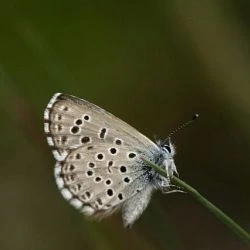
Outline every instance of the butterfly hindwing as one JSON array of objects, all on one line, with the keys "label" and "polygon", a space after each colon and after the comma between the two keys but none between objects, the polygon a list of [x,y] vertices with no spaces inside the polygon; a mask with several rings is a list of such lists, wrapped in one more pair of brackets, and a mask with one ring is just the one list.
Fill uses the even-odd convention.
[{"label": "butterfly hindwing", "polygon": [[[64,197],[70,201],[73,197],[78,200],[77,207],[84,212],[85,210],[85,204],[93,209],[93,215],[102,216],[109,214],[109,210],[120,206],[125,201],[129,199],[139,192],[141,192],[149,182],[146,171],[136,157],[130,159],[127,153],[128,149],[124,146],[116,147],[117,153],[113,155],[110,151],[112,148],[107,148],[105,144],[98,144],[100,145],[87,146],[76,149],[70,153],[67,157],[56,169],[56,179],[60,190],[64,190],[66,188],[70,191],[71,195]],[[101,154],[103,157],[98,158]]]}]

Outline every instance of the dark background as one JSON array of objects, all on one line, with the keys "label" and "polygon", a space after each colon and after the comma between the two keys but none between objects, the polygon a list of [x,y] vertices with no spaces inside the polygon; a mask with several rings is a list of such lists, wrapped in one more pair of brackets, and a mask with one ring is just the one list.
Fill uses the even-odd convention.
[{"label": "dark background", "polygon": [[189,195],[179,194],[164,195],[159,192],[155,194],[147,210],[130,230],[123,228],[120,216],[115,215],[99,223],[87,220],[63,199],[54,182],[53,167],[55,163],[43,133],[43,112],[51,96],[56,92],[72,94],[88,100],[104,108],[126,121],[151,138],[155,135],[164,138],[176,127],[187,120],[197,111],[201,117],[191,126],[177,133],[174,139],[177,148],[176,163],[181,178],[193,186],[246,229],[250,230],[250,187],[250,158],[249,154],[250,140],[250,2],[246,1],[216,0],[200,1],[196,0],[156,1],[18,1],[1,1],[0,14],[0,111],[1,120],[0,229],[0,250],[41,250],[96,249],[100,250],[119,249],[155,249],[192,250],[247,249],[247,245]]}]

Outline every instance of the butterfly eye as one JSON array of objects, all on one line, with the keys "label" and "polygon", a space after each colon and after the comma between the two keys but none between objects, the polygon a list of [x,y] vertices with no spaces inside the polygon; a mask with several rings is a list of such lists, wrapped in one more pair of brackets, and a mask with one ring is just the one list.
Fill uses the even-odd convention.
[{"label": "butterfly eye", "polygon": [[171,149],[169,145],[164,145],[162,146],[163,150],[164,150],[169,153],[171,153]]}]

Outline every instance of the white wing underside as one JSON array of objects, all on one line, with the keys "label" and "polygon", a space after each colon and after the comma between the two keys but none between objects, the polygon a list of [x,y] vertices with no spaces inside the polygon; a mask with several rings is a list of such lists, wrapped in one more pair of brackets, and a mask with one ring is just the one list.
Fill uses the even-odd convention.
[{"label": "white wing underside", "polygon": [[153,187],[149,186],[148,173],[148,169],[144,167],[140,159],[140,155],[158,149],[157,145],[132,127],[99,107],[84,100],[72,96],[61,94],[57,94],[53,96],[46,109],[44,115],[45,122],[44,129],[47,136],[47,140],[57,161],[55,169],[55,174],[57,185],[65,199],[85,214],[95,217],[104,217],[110,214],[122,206],[123,206],[123,214],[124,224],[129,225],[139,216],[146,207],[150,199]]}]

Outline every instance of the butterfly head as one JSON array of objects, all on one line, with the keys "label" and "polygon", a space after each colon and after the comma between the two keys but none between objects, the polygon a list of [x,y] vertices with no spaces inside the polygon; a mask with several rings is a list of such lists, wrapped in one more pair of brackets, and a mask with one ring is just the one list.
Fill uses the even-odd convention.
[{"label": "butterfly head", "polygon": [[173,144],[172,145],[171,140],[172,139],[168,138],[167,139],[161,142],[160,143],[159,145],[162,151],[165,152],[166,155],[164,155],[168,158],[173,158],[175,154],[175,148]]},{"label": "butterfly head", "polygon": [[162,157],[162,164],[169,175],[171,178],[175,172],[177,175],[178,173],[174,162],[175,148],[171,141],[170,137],[163,141],[158,141],[158,145],[160,149]]}]

